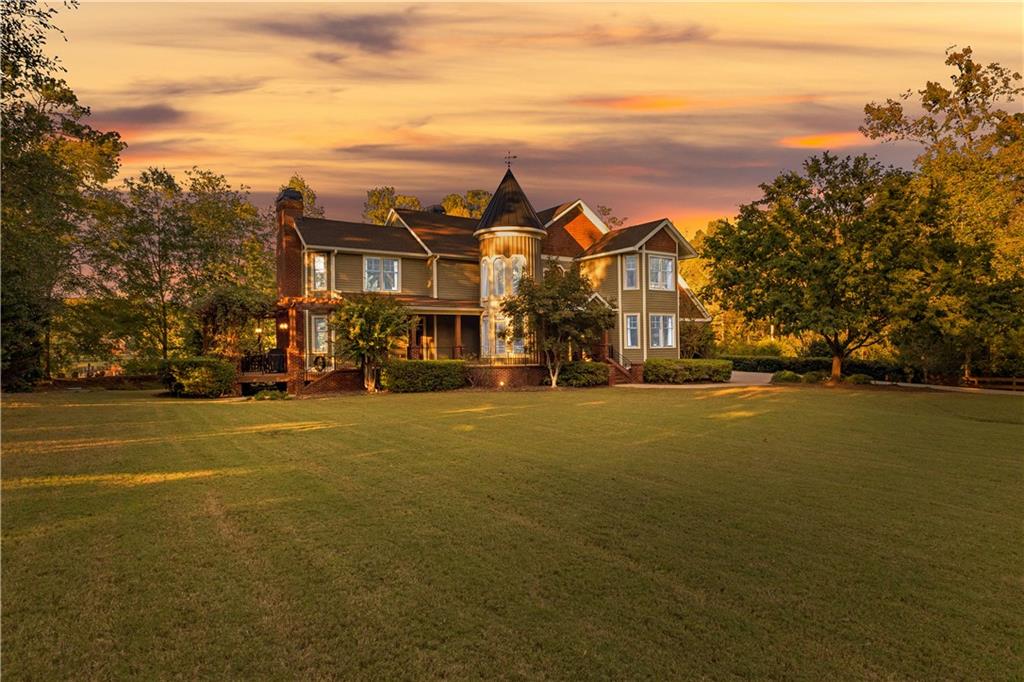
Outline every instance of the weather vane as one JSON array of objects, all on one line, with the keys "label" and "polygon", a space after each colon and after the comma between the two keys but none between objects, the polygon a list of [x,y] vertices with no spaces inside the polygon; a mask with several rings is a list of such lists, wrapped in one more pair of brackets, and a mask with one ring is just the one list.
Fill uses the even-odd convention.
[{"label": "weather vane", "polygon": [[513,160],[518,158],[516,155],[512,155],[508,150],[504,158],[507,168],[510,169]]}]

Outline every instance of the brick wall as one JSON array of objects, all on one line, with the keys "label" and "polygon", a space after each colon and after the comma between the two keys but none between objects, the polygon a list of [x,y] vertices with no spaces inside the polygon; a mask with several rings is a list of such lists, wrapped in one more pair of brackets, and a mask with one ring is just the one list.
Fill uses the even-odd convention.
[{"label": "brick wall", "polygon": [[335,370],[301,389],[298,394],[303,396],[344,391],[364,391],[361,369],[355,368],[353,369],[341,369]]},{"label": "brick wall", "polygon": [[489,388],[508,388],[529,387],[542,385],[543,381],[547,374],[546,368],[531,366],[512,366],[508,367],[490,366],[472,366],[468,368],[471,385],[476,387]]},{"label": "brick wall", "polygon": [[277,201],[276,269],[278,297],[300,296],[302,292],[302,249],[301,243],[294,221],[302,215],[302,202],[286,199]]}]

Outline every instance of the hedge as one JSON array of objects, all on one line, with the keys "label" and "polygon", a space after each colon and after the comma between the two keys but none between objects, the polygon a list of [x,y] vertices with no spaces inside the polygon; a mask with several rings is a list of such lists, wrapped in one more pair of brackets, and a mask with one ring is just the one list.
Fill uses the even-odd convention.
[{"label": "hedge", "polygon": [[381,374],[382,387],[393,392],[425,392],[457,389],[466,385],[468,381],[467,369],[463,360],[392,360],[385,365]]},{"label": "hedge", "polygon": [[219,397],[233,390],[237,377],[235,365],[224,359],[204,357],[194,357],[167,360],[163,364],[162,373],[164,382],[174,395],[186,397]]},{"label": "hedge", "polygon": [[781,370],[772,374],[771,383],[775,384],[778,383],[798,383],[802,381],[801,375],[788,370]]},{"label": "hedge", "polygon": [[561,368],[558,380],[559,384],[574,387],[585,387],[601,385],[607,385],[609,380],[609,366],[603,362],[586,362],[581,361],[565,363]]},{"label": "hedge", "polygon": [[733,366],[729,360],[685,359],[653,359],[645,362],[643,368],[643,375],[645,383],[658,383],[677,384],[693,382],[729,382]]},{"label": "hedge", "polygon": [[[808,357],[804,358],[790,357],[741,356],[721,356],[721,359],[732,361],[735,371],[775,373],[781,371],[789,371],[801,374],[814,371],[818,371],[831,373],[832,359],[828,357]],[[848,358],[843,363],[843,374],[863,374],[877,380],[896,380],[903,381],[917,379],[920,373],[915,369],[884,361],[852,359]]]}]

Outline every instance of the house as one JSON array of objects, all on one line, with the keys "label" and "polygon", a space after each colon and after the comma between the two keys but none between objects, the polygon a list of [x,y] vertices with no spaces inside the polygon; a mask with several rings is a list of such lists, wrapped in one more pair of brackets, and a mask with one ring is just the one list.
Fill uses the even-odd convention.
[{"label": "house", "polygon": [[483,368],[506,368],[502,381],[525,382],[524,372],[541,364],[524,339],[506,340],[500,300],[516,290],[521,277],[535,277],[549,267],[564,267],[577,261],[592,282],[599,298],[619,313],[599,354],[619,368],[623,380],[628,380],[628,367],[651,358],[678,358],[678,324],[683,321],[709,322],[711,318],[678,273],[677,260],[696,256],[694,249],[667,218],[611,230],[583,200],[574,200],[537,212],[509,168],[480,219],[451,216],[439,209],[420,211],[394,208],[383,225],[304,217],[301,194],[286,188],[277,198],[277,264],[276,363],[256,362],[250,370],[288,373],[289,390],[298,391],[334,370],[328,319],[345,295],[372,291],[390,294],[409,306],[418,317],[400,351],[403,357],[422,359],[463,358]]}]

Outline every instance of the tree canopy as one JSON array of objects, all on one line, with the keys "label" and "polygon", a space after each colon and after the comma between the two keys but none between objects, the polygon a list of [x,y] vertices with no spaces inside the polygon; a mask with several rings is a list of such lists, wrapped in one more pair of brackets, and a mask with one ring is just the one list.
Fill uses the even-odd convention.
[{"label": "tree canopy", "polygon": [[889,324],[917,300],[927,279],[924,267],[930,231],[922,228],[934,219],[931,207],[911,189],[909,172],[883,166],[865,156],[840,158],[827,153],[806,160],[803,173],[785,172],[761,187],[763,198],[742,206],[735,221],[721,220],[705,239],[704,252],[710,265],[708,293],[752,320],[773,320],[792,332],[810,331],[819,334],[833,352],[833,380],[839,379],[842,360],[854,350],[881,342]]},{"label": "tree canopy", "polygon": [[375,391],[379,384],[380,368],[402,339],[407,336],[414,317],[406,306],[392,297],[384,294],[370,293],[346,297],[331,318],[330,325],[334,334],[334,352],[337,357],[354,361],[363,369],[364,385],[368,391]]},{"label": "tree canopy", "polygon": [[364,220],[377,224],[384,224],[392,208],[405,208],[419,210],[423,207],[420,201],[416,196],[397,194],[395,188],[391,186],[382,186],[368,189],[362,216]]}]

